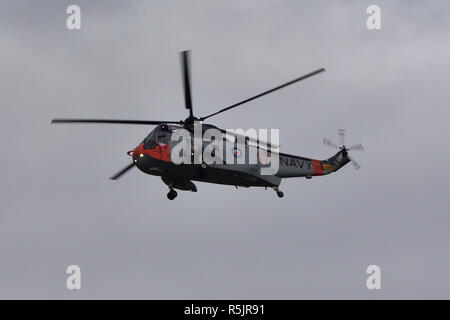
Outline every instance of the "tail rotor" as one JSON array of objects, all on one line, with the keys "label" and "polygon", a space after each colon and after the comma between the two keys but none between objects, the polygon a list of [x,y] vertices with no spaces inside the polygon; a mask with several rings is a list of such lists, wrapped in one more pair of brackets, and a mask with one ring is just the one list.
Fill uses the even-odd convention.
[{"label": "tail rotor", "polygon": [[349,147],[346,147],[345,142],[345,135],[346,133],[344,129],[338,129],[338,135],[339,135],[342,146],[338,146],[337,144],[326,138],[324,138],[323,143],[323,144],[328,146],[332,148],[342,150],[343,155],[348,157],[352,163],[355,169],[357,170],[361,168],[360,164],[351,156],[347,153],[350,151],[363,151],[364,147],[360,144],[356,144]]}]

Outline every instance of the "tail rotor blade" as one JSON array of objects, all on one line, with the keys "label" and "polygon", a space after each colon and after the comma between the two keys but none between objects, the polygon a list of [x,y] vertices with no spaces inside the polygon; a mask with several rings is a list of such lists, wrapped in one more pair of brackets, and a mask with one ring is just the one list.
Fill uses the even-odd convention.
[{"label": "tail rotor blade", "polygon": [[323,143],[323,144],[336,149],[339,149],[339,146],[334,143],[328,139],[326,138],[324,138]]},{"label": "tail rotor blade", "polygon": [[132,168],[135,166],[135,163],[133,162],[127,166],[110,178],[111,180],[115,180],[119,179],[122,175],[126,173]]},{"label": "tail rotor blade", "polygon": [[360,169],[361,167],[357,161],[353,158],[350,156],[348,156],[351,161],[353,165],[356,170]]},{"label": "tail rotor blade", "polygon": [[363,144],[358,144],[354,145],[348,148],[349,152],[350,150],[357,151],[363,151],[364,149],[362,145]]},{"label": "tail rotor blade", "polygon": [[338,133],[340,137],[341,143],[343,145],[345,145],[345,130],[343,129],[338,129]]}]

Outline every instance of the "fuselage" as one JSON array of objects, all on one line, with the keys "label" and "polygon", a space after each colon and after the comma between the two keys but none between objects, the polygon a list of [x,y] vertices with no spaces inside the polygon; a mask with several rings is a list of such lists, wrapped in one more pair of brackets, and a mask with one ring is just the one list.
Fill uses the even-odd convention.
[{"label": "fuselage", "polygon": [[[228,185],[248,187],[258,186],[263,187],[275,187],[279,185],[282,178],[295,177],[309,177],[328,174],[346,164],[349,160],[339,152],[332,158],[322,161],[283,153],[279,153],[278,168],[273,174],[262,174],[261,169],[269,166],[267,162],[267,153],[261,151],[258,147],[247,144],[239,147],[232,143],[224,143],[222,160],[226,158],[226,152],[231,152],[234,157],[233,162],[207,164],[203,163],[197,164],[175,164],[172,160],[171,153],[174,146],[179,141],[172,141],[172,134],[183,127],[176,126],[160,125],[155,128],[136,148],[129,153],[138,168],[145,173],[179,181],[197,181]],[[255,151],[257,155],[257,161],[250,162],[250,155]],[[207,145],[211,142],[203,142],[202,151]]]}]

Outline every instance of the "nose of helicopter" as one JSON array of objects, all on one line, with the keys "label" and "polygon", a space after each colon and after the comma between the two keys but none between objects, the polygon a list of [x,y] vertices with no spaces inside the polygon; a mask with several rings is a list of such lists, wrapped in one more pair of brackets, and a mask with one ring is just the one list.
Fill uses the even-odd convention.
[{"label": "nose of helicopter", "polygon": [[143,143],[142,143],[139,145],[134,149],[128,152],[129,155],[131,155],[134,163],[137,163],[139,157],[143,157],[144,153],[143,154],[144,149],[143,147]]}]

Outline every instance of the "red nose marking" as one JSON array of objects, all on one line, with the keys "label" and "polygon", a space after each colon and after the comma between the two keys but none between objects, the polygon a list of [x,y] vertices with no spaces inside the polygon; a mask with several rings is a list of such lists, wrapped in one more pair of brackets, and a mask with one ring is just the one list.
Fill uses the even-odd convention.
[{"label": "red nose marking", "polygon": [[127,154],[132,156],[133,160],[135,160],[138,156],[144,152],[143,143],[142,143],[139,145],[134,149],[128,152]]},{"label": "red nose marking", "polygon": [[162,145],[158,144],[152,149],[144,149],[144,143],[141,143],[141,144],[131,151],[128,152],[129,155],[132,155],[133,161],[134,161],[143,154],[155,159],[164,161],[168,162],[172,161],[170,159],[170,152],[169,145],[167,144]]}]

